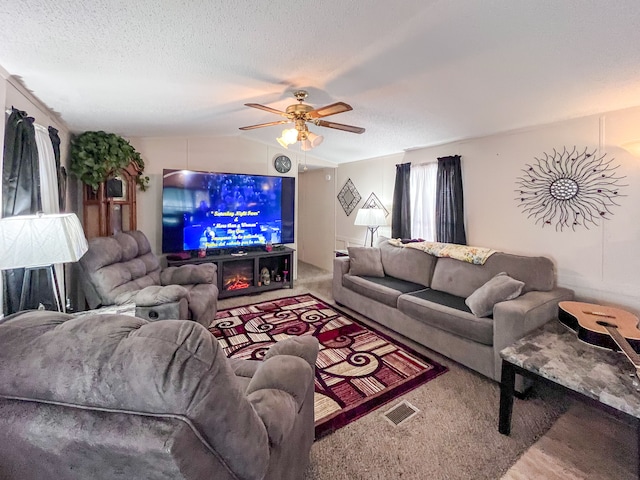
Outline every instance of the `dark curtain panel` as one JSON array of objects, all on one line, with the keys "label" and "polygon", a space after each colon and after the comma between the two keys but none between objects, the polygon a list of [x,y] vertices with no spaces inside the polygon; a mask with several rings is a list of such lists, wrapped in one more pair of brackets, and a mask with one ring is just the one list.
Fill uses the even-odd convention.
[{"label": "dark curtain panel", "polygon": [[461,168],[461,160],[459,155],[438,158],[437,186],[436,187],[436,242],[452,243],[466,245],[466,235],[464,225],[463,192]]},{"label": "dark curtain panel", "polygon": [[40,184],[39,176],[38,155],[35,137],[35,130],[33,124],[33,118],[27,116],[26,112],[13,109],[7,121],[5,132],[3,162],[3,217],[35,213],[41,209]]},{"label": "dark curtain panel", "polygon": [[[7,121],[5,132],[3,159],[3,190],[2,199],[3,217],[32,214],[42,209],[40,189],[38,154],[33,123],[33,118],[27,116],[26,112],[13,109]],[[4,313],[9,314],[18,311],[24,269],[4,271]],[[32,278],[33,284],[38,281],[35,274]],[[33,307],[33,303],[29,302],[28,306]]]},{"label": "dark curtain panel", "polygon": [[60,212],[65,212],[66,208],[66,172],[65,168],[61,166],[60,151],[60,140],[57,129],[49,125],[48,130],[53,149],[56,167],[57,179],[59,198],[59,206]]},{"label": "dark curtain panel", "polygon": [[411,163],[396,164],[396,172],[392,210],[392,238],[411,238],[410,198],[410,173]]}]

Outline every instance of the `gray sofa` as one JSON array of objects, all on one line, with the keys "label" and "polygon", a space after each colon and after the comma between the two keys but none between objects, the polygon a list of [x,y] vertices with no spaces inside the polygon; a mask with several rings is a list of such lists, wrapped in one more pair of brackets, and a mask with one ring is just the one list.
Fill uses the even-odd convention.
[{"label": "gray sofa", "polygon": [[[349,257],[335,257],[332,290],[335,301],[359,313],[424,346],[498,381],[501,376],[500,350],[556,316],[558,301],[573,299],[573,291],[555,286],[554,264],[547,258],[521,256],[498,252],[494,253],[481,265],[450,258],[437,257],[415,249],[395,246],[382,236],[376,247],[349,248]],[[510,296],[516,298],[491,304],[493,292],[483,295],[497,282],[501,286],[505,279],[516,287]],[[479,304],[488,311],[475,315],[467,303],[475,299],[476,311]],[[508,276],[498,274],[506,272]]]},{"label": "gray sofa", "polygon": [[89,315],[75,318],[62,312],[28,311],[0,319],[0,479],[11,480],[162,479],[180,480],[231,479],[302,479],[314,437],[314,370],[318,347],[317,339],[309,336],[291,338],[271,346],[262,361],[227,359],[212,334],[196,322],[171,320],[152,322],[125,315]]},{"label": "gray sofa", "polygon": [[148,240],[142,231],[120,232],[110,237],[98,237],[90,240],[88,250],[78,262],[86,301],[92,310],[104,306],[132,303],[136,305],[136,316],[147,320],[176,319],[191,319],[208,327],[214,319],[217,311],[218,290],[217,285],[217,266],[212,263],[165,268],[161,269],[159,260],[152,251]]}]

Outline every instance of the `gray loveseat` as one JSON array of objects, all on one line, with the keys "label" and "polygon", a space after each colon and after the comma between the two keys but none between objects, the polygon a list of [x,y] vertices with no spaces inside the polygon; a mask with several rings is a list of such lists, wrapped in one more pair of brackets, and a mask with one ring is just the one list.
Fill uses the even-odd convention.
[{"label": "gray loveseat", "polygon": [[262,361],[227,359],[212,334],[196,322],[171,320],[150,322],[128,315],[88,315],[76,318],[60,312],[28,311],[0,319],[0,478],[7,480],[156,479],[223,480],[302,479],[314,437],[314,370],[318,347],[317,339],[309,336],[288,339],[271,346]]},{"label": "gray loveseat", "polygon": [[[498,252],[494,253],[481,265],[450,258],[437,257],[415,249],[395,246],[382,236],[376,247],[349,248],[350,256],[359,263],[354,267],[349,257],[335,257],[332,288],[334,300],[424,346],[498,381],[501,376],[500,350],[556,316],[558,301],[573,299],[573,291],[555,286],[554,264],[547,258],[521,256]],[[475,315],[464,300],[476,298],[496,281],[500,282],[506,278],[517,287],[512,299],[488,305],[489,314],[485,316]],[[509,276],[496,276],[505,271]],[[486,306],[487,297],[480,300]],[[471,295],[486,284],[485,288]]]},{"label": "gray loveseat", "polygon": [[142,231],[120,232],[110,237],[98,237],[90,240],[88,250],[78,263],[83,283],[83,288],[88,305],[92,309],[104,306],[132,303],[136,305],[136,316],[149,320],[174,319],[191,319],[208,327],[214,319],[217,311],[218,290],[217,285],[217,266],[212,263],[165,268],[161,269],[159,260],[152,251],[148,240]]}]

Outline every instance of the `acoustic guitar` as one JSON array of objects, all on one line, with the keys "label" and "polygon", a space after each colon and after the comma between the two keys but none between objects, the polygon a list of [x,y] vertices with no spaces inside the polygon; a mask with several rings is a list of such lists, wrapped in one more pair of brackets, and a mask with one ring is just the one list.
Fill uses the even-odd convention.
[{"label": "acoustic guitar", "polygon": [[631,313],[617,308],[587,303],[571,301],[561,301],[559,305],[558,317],[561,323],[577,333],[579,339],[592,345],[617,351],[622,351],[636,369],[636,374],[640,379],[640,330],[638,326],[639,321],[638,317]]}]

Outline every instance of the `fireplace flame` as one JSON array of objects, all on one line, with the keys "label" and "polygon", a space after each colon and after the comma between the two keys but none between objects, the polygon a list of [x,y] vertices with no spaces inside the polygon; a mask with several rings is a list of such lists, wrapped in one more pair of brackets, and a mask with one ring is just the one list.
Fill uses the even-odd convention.
[{"label": "fireplace flame", "polygon": [[251,285],[249,281],[240,275],[236,275],[233,279],[229,279],[226,284],[225,287],[226,290],[238,290],[250,287]]}]

